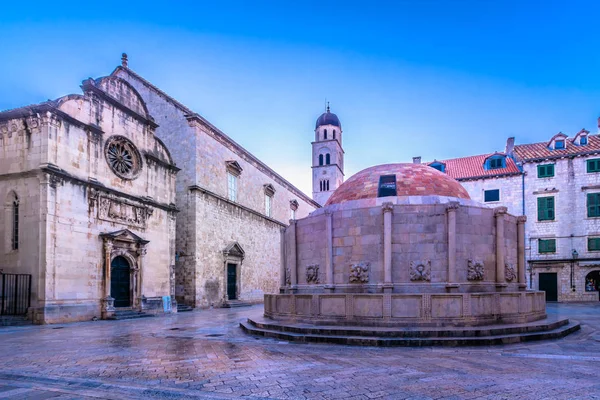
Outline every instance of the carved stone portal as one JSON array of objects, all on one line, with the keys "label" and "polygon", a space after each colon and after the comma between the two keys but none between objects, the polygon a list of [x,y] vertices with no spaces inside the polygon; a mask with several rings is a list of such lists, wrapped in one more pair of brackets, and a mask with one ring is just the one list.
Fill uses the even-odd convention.
[{"label": "carved stone portal", "polygon": [[369,269],[370,263],[360,262],[350,266],[350,270],[349,283],[368,283],[369,279]]},{"label": "carved stone portal", "polygon": [[431,260],[426,260],[424,261],[411,261],[410,266],[410,281],[431,281]]},{"label": "carved stone portal", "polygon": [[484,265],[482,261],[475,260],[469,259],[468,262],[467,279],[471,281],[482,280],[483,280],[484,276]]},{"label": "carved stone portal", "polygon": [[514,265],[510,264],[506,263],[508,264],[505,264],[505,277],[506,281],[511,282],[516,279],[516,271]]},{"label": "carved stone portal", "polygon": [[306,280],[307,284],[318,284],[319,282],[319,267],[318,263],[313,265],[308,265],[306,269]]}]

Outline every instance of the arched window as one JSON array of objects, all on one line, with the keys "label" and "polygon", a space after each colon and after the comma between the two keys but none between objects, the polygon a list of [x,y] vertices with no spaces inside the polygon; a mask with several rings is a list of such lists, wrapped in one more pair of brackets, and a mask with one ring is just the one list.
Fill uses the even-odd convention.
[{"label": "arched window", "polygon": [[324,138],[326,141],[327,137],[327,129],[324,129]]},{"label": "arched window", "polygon": [[334,128],[333,133],[333,138],[335,141],[336,137],[336,131]]},{"label": "arched window", "polygon": [[326,165],[329,165],[330,163],[330,155],[328,152],[326,155]]},{"label": "arched window", "polygon": [[319,157],[319,166],[322,166],[323,164],[323,154],[320,154]]}]

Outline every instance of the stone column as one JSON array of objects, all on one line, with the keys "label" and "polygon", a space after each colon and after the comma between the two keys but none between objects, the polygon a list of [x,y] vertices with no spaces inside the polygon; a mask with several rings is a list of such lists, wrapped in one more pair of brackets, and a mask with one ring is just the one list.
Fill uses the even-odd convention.
[{"label": "stone column", "polygon": [[[285,248],[286,244],[285,239],[285,228],[281,228],[280,233],[280,255],[281,259],[280,266],[280,293],[286,285],[286,259]],[[290,220],[290,226],[293,221]]]},{"label": "stone column", "polygon": [[382,204],[383,220],[384,224],[383,225],[384,261],[384,278],[383,289],[384,293],[391,293],[393,289],[392,274],[392,225],[393,205],[390,201]]},{"label": "stone column", "polygon": [[290,263],[289,267],[290,271],[290,289],[292,292],[296,290],[297,286],[297,221],[294,220],[290,225],[291,232],[290,245]]},{"label": "stone column", "polygon": [[106,319],[114,315],[114,298],[112,298],[110,294],[111,287],[111,255],[113,247],[113,240],[106,238],[104,240],[104,296],[102,300],[102,319]]},{"label": "stone column", "polygon": [[496,287],[502,287],[507,286],[505,278],[505,251],[504,228],[504,223],[505,215],[507,212],[507,207],[498,207],[494,209],[494,214],[496,221]]},{"label": "stone column", "polygon": [[456,213],[459,207],[459,202],[450,202],[446,208],[447,216],[447,224],[448,228],[447,233],[447,261],[448,265],[447,276],[447,287],[449,291],[458,288],[456,273],[456,253],[457,249],[456,242],[457,244],[456,235],[457,237],[456,228]]},{"label": "stone column", "polygon": [[526,289],[525,252],[525,223],[528,217],[524,216],[519,216],[517,219],[517,247],[518,251],[517,268],[517,272],[518,278],[519,288]]},{"label": "stone column", "polygon": [[326,256],[325,261],[326,279],[325,290],[331,293],[334,289],[334,281],[333,258],[333,234],[332,213],[328,209],[325,213],[326,219],[326,227],[325,231],[326,239]]}]

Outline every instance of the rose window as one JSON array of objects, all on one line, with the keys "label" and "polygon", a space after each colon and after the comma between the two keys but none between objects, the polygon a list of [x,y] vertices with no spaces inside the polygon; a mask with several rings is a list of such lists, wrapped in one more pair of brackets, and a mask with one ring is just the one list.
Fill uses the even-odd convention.
[{"label": "rose window", "polygon": [[124,179],[134,179],[138,174],[141,168],[141,159],[138,151],[133,144],[127,139],[121,136],[113,136],[107,141],[105,149],[107,162],[115,174]]}]

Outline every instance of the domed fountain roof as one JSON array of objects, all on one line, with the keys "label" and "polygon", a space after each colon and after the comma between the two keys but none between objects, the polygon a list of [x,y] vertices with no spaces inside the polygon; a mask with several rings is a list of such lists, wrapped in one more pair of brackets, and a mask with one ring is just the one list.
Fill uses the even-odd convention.
[{"label": "domed fountain roof", "polygon": [[467,192],[458,181],[435,169],[424,164],[400,163],[379,165],[365,169],[355,174],[340,186],[327,201],[326,205],[337,204],[352,200],[374,198],[378,197],[380,177],[387,175],[396,175],[396,196],[428,196],[432,195],[471,199]]}]

